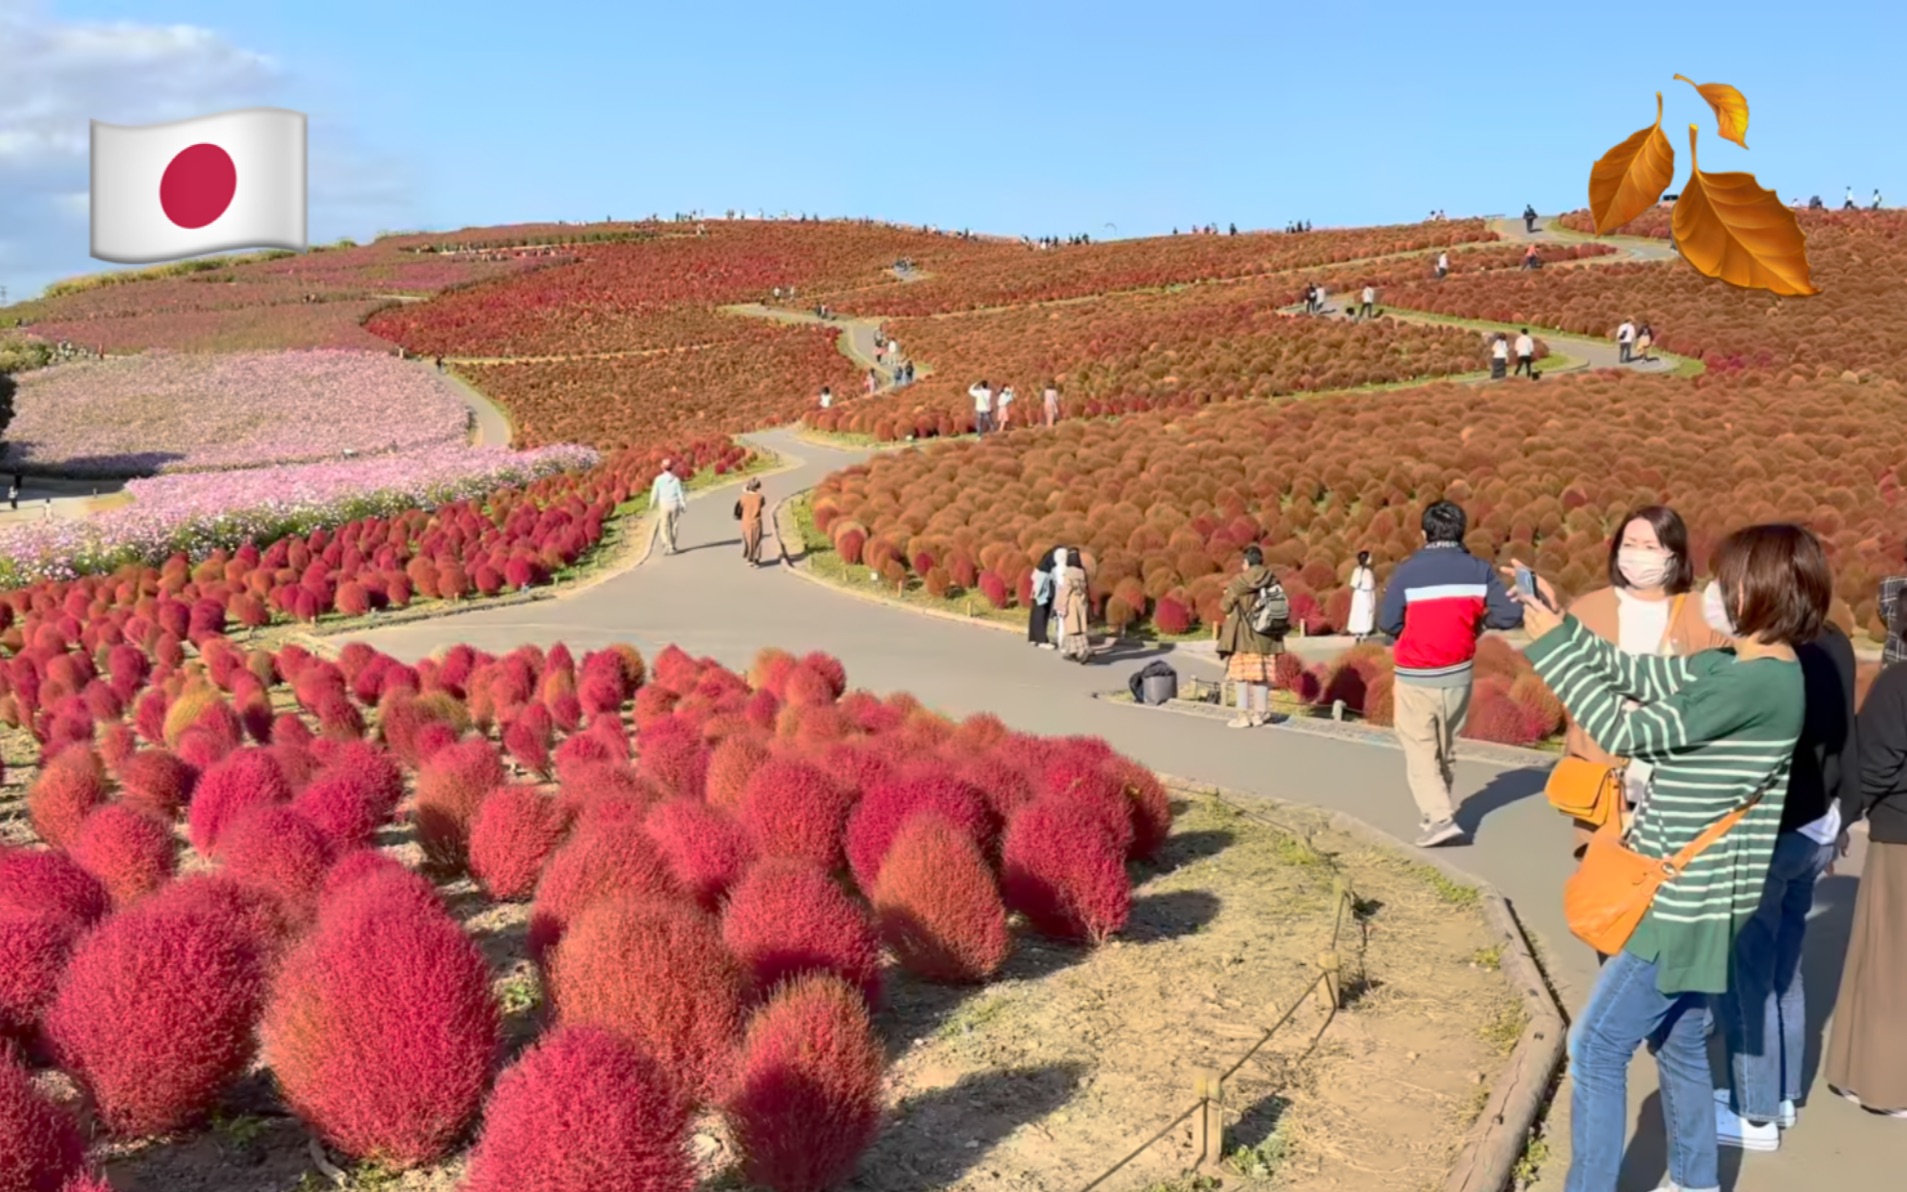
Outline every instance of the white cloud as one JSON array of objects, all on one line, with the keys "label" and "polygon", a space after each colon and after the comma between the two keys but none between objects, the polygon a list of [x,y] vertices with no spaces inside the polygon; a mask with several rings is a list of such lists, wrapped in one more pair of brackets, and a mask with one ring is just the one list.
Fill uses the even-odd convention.
[{"label": "white cloud", "polygon": [[[5,46],[5,69],[0,71],[0,281],[16,299],[58,277],[105,267],[88,256],[87,199],[91,120],[128,125],[153,124],[249,106],[299,106],[287,100],[294,81],[283,63],[234,43],[216,31],[192,26],[61,20],[38,0],[0,0],[0,46]],[[312,120],[312,224],[314,235],[325,228],[353,229],[374,218],[401,220],[408,207],[408,187],[388,164],[369,162],[353,146],[347,130],[330,127],[315,113]]]}]

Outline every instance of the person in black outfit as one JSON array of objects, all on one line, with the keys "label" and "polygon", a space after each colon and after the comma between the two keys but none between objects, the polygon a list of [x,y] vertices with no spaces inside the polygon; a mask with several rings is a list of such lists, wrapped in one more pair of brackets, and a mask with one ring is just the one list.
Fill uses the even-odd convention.
[{"label": "person in black outfit", "polygon": [[1526,208],[1523,214],[1523,218],[1526,228],[1526,233],[1533,234],[1535,230],[1534,225],[1535,221],[1538,217],[1532,205],[1526,204]]},{"label": "person in black outfit", "polygon": [[1860,815],[1859,745],[1855,705],[1856,656],[1848,636],[1830,623],[1819,638],[1796,647],[1806,698],[1804,722],[1793,759],[1782,817],[1760,904],[1737,936],[1729,991],[1718,1000],[1718,1012],[1729,1059],[1729,1103],[1717,1107],[1718,1136],[1723,1145],[1771,1149],[1779,1144],[1779,1122],[1789,1121],[1803,1096],[1807,1024],[1801,960],[1816,883],[1846,845],[1848,828]]}]

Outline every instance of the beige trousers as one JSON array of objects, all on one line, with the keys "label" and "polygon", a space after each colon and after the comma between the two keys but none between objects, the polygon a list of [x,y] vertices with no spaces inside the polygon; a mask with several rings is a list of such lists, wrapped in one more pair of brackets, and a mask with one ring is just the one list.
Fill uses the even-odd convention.
[{"label": "beige trousers", "polygon": [[1455,809],[1452,790],[1454,775],[1454,746],[1466,718],[1471,695],[1471,686],[1442,688],[1398,683],[1393,688],[1394,727],[1406,760],[1407,779],[1412,796],[1426,822],[1437,823],[1454,818]]},{"label": "beige trousers", "polygon": [[660,512],[659,527],[666,553],[672,554],[677,552],[677,528],[682,512],[682,506],[665,506]]}]

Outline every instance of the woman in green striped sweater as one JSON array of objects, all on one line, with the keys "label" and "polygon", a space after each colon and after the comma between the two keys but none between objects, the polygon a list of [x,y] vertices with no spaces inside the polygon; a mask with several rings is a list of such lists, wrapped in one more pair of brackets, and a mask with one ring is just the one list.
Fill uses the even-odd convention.
[{"label": "woman in green striped sweater", "polygon": [[1572,1159],[1565,1192],[1614,1192],[1624,1150],[1628,1062],[1645,1041],[1656,1050],[1673,1192],[1709,1192],[1720,1186],[1711,1077],[1703,1035],[1707,996],[1727,991],[1735,935],[1759,905],[1781,817],[1789,766],[1803,722],[1805,688],[1793,646],[1819,635],[1831,597],[1831,578],[1819,540],[1801,527],[1764,524],[1730,534],[1714,554],[1705,602],[1711,623],[1733,646],[1681,658],[1624,654],[1571,618],[1559,617],[1549,585],[1538,585],[1543,599],[1521,598],[1532,643],[1526,652],[1537,671],[1595,743],[1612,754],[1650,761],[1654,772],[1627,841],[1647,857],[1669,857],[1727,814],[1760,796],[1743,820],[1666,883],[1624,949],[1608,961],[1571,1033]]}]

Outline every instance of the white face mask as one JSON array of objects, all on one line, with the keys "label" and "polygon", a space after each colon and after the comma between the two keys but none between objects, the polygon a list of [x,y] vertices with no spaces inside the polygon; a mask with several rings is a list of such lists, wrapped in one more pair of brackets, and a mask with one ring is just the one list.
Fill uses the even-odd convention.
[{"label": "white face mask", "polygon": [[1673,568],[1674,558],[1669,552],[1657,549],[1623,547],[1618,551],[1617,562],[1619,572],[1631,587],[1645,589],[1659,588],[1664,584]]},{"label": "white face mask", "polygon": [[1712,580],[1703,591],[1704,616],[1711,629],[1730,638],[1738,636],[1719,584]]}]

